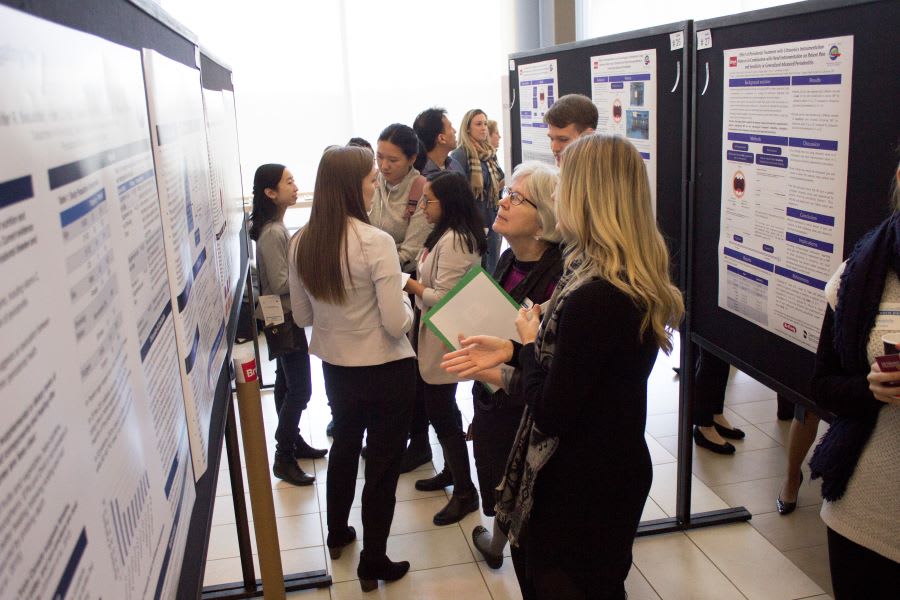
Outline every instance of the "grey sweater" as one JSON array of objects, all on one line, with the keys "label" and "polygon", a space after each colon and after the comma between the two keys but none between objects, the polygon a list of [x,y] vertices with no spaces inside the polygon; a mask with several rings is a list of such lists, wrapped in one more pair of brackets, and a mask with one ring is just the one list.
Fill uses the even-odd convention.
[{"label": "grey sweater", "polygon": [[[281,295],[282,308],[285,313],[291,311],[288,277],[288,260],[287,256],[290,235],[282,221],[272,221],[264,226],[256,243],[256,260],[260,295]],[[256,318],[263,319],[261,308],[257,305]]]}]

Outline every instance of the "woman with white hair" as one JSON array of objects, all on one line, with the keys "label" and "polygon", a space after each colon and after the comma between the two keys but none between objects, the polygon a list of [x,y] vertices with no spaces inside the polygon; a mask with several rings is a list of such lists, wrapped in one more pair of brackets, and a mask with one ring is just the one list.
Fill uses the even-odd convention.
[{"label": "woman with white hair", "polygon": [[559,227],[566,244],[565,269],[541,321],[541,308],[522,309],[516,322],[521,344],[484,335],[461,340],[463,349],[445,355],[444,367],[465,377],[481,378],[480,372],[510,362],[518,367],[526,407],[497,496],[497,517],[513,546],[523,546],[528,569],[522,591],[525,598],[564,598],[625,599],[624,583],[631,565],[633,541],[653,475],[645,438],[647,381],[659,350],[672,351],[671,329],[677,326],[684,312],[680,293],[670,280],[668,252],[653,215],[645,166],[635,147],[624,138],[590,134],[573,142],[563,153],[556,208]]},{"label": "woman with white hair", "polygon": [[[508,187],[503,190],[498,212],[492,228],[507,240],[509,247],[501,256],[493,276],[517,303],[541,304],[550,298],[562,273],[562,256],[552,196],[558,184],[558,168],[532,161],[521,164],[514,170]],[[486,516],[494,516],[495,490],[502,478],[524,407],[524,399],[521,395],[520,380],[512,367],[496,367],[493,377],[500,388],[495,394],[479,382],[473,388],[474,415],[471,430],[483,511]],[[501,568],[503,561],[503,550],[507,542],[505,534],[495,526],[493,533],[479,525],[472,533],[473,542],[491,568]],[[525,576],[524,556],[519,548],[512,548],[512,554],[517,576]]]}]

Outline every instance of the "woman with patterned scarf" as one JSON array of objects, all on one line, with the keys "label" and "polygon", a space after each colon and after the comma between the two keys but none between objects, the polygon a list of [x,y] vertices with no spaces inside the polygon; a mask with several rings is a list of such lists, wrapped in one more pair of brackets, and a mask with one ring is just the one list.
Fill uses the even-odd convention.
[{"label": "woman with patterned scarf", "polygon": [[460,145],[449,155],[463,167],[480,210],[487,237],[487,249],[482,259],[482,266],[489,272],[493,273],[499,258],[501,237],[490,228],[496,217],[500,193],[504,186],[504,174],[497,159],[496,151],[490,143],[487,116],[481,109],[472,109],[465,114],[461,123],[459,137]]},{"label": "woman with patterned scarf", "polygon": [[516,324],[521,344],[482,335],[461,339],[462,349],[445,355],[444,368],[478,380],[482,371],[506,362],[521,370],[522,392],[527,404],[502,482],[497,489],[497,518],[512,544],[526,548],[527,573],[522,588],[523,598],[625,599],[624,583],[632,562],[632,545],[652,478],[651,462],[644,437],[648,378],[660,349],[668,353],[672,350],[671,329],[677,326],[683,314],[683,301],[669,277],[669,255],[653,216],[647,174],[638,150],[624,138],[593,134],[574,141],[563,153],[557,203],[558,226],[566,246],[564,271],[541,321],[541,307],[520,311]]},{"label": "woman with patterned scarf", "polygon": [[822,478],[822,520],[826,523],[831,577],[835,599],[888,597],[890,589],[900,590],[900,408],[900,372],[882,372],[876,359],[887,352],[881,337],[900,333],[895,315],[900,301],[900,164],[894,182],[894,214],[862,238],[825,287],[827,306],[820,336],[812,384],[813,400],[836,416],[810,461],[812,479]]}]

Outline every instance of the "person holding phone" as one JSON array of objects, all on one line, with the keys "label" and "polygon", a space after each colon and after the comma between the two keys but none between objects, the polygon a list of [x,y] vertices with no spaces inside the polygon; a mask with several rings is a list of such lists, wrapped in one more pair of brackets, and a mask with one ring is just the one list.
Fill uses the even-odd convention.
[{"label": "person holding phone", "polygon": [[900,305],[900,164],[894,178],[893,213],[882,224],[867,234],[857,245],[826,286],[825,293],[828,302],[819,341],[812,384],[813,400],[837,416],[810,461],[813,480],[822,477],[822,519],[827,526],[830,570],[835,599],[884,597],[886,591],[900,589],[900,418],[900,371],[884,372],[876,359],[885,352],[882,336],[900,333],[900,323],[892,314]]}]

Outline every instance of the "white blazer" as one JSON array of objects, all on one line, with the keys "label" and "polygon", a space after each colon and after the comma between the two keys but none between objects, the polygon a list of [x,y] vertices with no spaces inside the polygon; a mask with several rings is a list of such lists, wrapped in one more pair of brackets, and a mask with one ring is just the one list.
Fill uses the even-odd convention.
[{"label": "white blazer", "polygon": [[[416,356],[406,335],[412,326],[413,314],[408,295],[402,291],[400,265],[395,242],[390,235],[357,219],[349,219],[347,229],[347,246],[350,263],[342,266],[347,299],[344,305],[326,303],[313,298],[306,289],[296,269],[296,264],[292,264],[289,275],[289,288],[294,321],[301,327],[312,325],[312,335],[308,351],[328,363],[339,366],[373,366]],[[291,241],[289,258],[295,255],[298,242],[303,233],[302,228]]]}]

